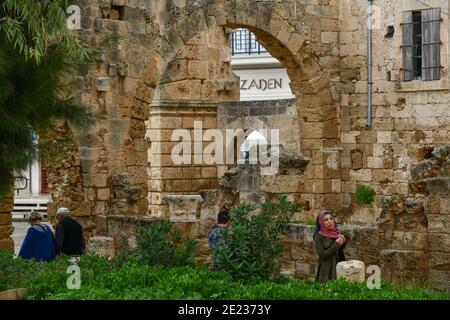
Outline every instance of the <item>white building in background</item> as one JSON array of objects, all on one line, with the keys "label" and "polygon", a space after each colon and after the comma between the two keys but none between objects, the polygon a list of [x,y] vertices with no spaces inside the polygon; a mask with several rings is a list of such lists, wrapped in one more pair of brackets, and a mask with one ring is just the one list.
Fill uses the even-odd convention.
[{"label": "white building in background", "polygon": [[263,46],[256,41],[255,35],[246,29],[236,29],[230,36],[230,44],[232,57],[231,64],[234,73],[240,77],[240,97],[241,101],[269,100],[286,99],[291,99],[295,98],[289,86],[290,81],[286,71],[281,65],[279,61],[271,56]]},{"label": "white building in background", "polygon": [[33,210],[40,211],[45,217],[47,210],[47,204],[50,199],[49,188],[47,182],[47,177],[46,172],[39,160],[37,160],[27,169],[21,172],[16,172],[15,176],[14,191],[14,207],[13,218],[24,218]]}]

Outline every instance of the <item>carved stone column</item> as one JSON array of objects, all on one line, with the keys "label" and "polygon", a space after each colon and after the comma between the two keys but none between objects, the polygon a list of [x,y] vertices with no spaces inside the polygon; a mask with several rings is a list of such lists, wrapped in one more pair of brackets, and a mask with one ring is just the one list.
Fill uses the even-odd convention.
[{"label": "carved stone column", "polygon": [[169,204],[170,222],[184,222],[195,223],[197,220],[197,212],[199,214],[200,204],[203,200],[200,195],[166,195],[161,198]]}]

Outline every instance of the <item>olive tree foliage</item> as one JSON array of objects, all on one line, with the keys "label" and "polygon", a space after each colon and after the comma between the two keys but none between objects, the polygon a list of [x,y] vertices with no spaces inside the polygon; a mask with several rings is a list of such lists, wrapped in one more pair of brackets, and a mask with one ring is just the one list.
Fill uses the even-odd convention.
[{"label": "olive tree foliage", "polygon": [[73,75],[80,64],[88,63],[90,54],[89,48],[78,39],[67,27],[67,1],[59,0],[0,0],[0,177],[0,200],[11,191],[15,174],[26,169],[34,161],[41,157],[46,144],[55,148],[62,140],[47,141],[37,140],[35,136],[44,136],[54,129],[56,119],[76,127],[87,129],[98,117],[81,104],[76,96]]},{"label": "olive tree foliage", "polygon": [[34,59],[37,64],[47,54],[50,43],[57,43],[70,56],[78,60],[86,60],[88,57],[88,48],[67,29],[67,9],[71,4],[65,0],[2,0],[0,3],[0,35],[8,42],[12,44],[15,51],[21,55],[26,59]]}]

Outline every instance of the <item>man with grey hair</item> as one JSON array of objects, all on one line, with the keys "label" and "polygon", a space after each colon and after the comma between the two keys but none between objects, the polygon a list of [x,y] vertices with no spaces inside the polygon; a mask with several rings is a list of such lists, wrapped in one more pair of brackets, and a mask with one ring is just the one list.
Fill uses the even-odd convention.
[{"label": "man with grey hair", "polygon": [[72,256],[79,256],[83,254],[85,248],[85,244],[84,239],[82,226],[77,221],[70,217],[70,209],[62,207],[57,210],[56,217],[57,222],[56,231],[56,244],[57,254],[61,253]]}]

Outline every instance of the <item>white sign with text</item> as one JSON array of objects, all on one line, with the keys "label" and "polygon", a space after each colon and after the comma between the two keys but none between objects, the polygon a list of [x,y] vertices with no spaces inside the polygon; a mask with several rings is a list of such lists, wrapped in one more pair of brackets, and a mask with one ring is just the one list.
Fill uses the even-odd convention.
[{"label": "white sign with text", "polygon": [[234,73],[240,77],[240,101],[263,100],[287,99],[294,98],[289,85],[290,80],[285,69],[281,68],[276,68],[272,69],[262,69],[240,70],[233,70]]}]

